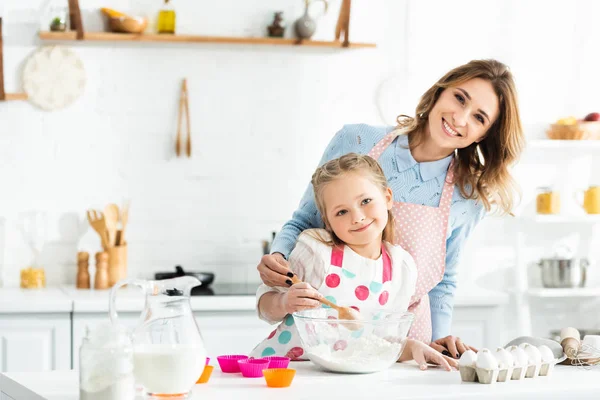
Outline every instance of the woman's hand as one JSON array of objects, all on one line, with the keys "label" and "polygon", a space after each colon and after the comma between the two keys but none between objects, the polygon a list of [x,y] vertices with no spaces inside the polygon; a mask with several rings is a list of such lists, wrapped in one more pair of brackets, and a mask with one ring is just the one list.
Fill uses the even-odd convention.
[{"label": "woman's hand", "polygon": [[278,253],[264,255],[256,269],[259,271],[260,277],[264,284],[271,287],[289,287],[292,283],[291,279],[294,275],[290,269],[289,264],[285,259],[282,254]]},{"label": "woman's hand", "polygon": [[450,335],[435,341],[430,344],[431,347],[446,356],[458,359],[465,351],[469,350],[473,350],[475,352],[479,352],[476,348],[467,345],[463,343],[459,337],[455,337]]},{"label": "woman's hand", "polygon": [[282,302],[286,313],[289,314],[298,311],[317,308],[321,306],[319,299],[323,297],[319,292],[307,283],[303,282],[299,282],[291,286],[287,292],[282,296]]},{"label": "woman's hand", "polygon": [[427,363],[437,364],[447,371],[456,370],[458,367],[458,361],[442,354],[431,347],[420,341],[411,339],[407,339],[407,343],[400,359],[400,361],[407,361],[413,358],[421,370],[427,370]]}]

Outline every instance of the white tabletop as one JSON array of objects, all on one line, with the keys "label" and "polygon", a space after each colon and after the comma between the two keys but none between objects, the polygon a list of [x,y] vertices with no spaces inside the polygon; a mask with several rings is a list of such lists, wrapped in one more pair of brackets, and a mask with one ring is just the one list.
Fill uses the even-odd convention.
[{"label": "white tabletop", "polygon": [[[211,399],[278,400],[297,400],[302,399],[311,400],[328,397],[343,399],[373,398],[394,399],[479,399],[508,399],[513,400],[528,399],[597,399],[600,392],[600,368],[587,369],[571,366],[557,366],[551,376],[488,385],[462,382],[458,371],[448,372],[435,368],[421,372],[414,363],[397,364],[388,370],[380,373],[361,375],[334,374],[322,371],[309,362],[297,362],[290,365],[298,371],[290,388],[273,389],[267,387],[263,378],[244,378],[239,374],[223,374],[217,365],[208,384],[196,385],[192,391],[191,400]],[[16,400],[78,400],[78,371],[52,371],[41,373],[22,373],[0,374],[0,387],[5,394]]]},{"label": "white tabletop", "polygon": [[0,289],[0,313],[32,313],[65,312],[71,312],[72,308],[72,301],[59,287],[53,287],[49,288],[33,289],[11,288],[4,288]]}]

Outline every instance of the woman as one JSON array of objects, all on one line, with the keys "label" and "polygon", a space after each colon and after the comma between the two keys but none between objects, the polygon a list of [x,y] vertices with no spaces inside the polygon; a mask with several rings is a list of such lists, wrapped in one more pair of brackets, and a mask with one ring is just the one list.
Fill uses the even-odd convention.
[{"label": "woman", "polygon": [[[456,288],[459,255],[469,234],[486,213],[494,208],[503,213],[509,213],[513,207],[514,183],[508,168],[519,158],[524,141],[518,108],[515,85],[508,67],[495,60],[475,60],[450,71],[425,92],[416,108],[415,117],[400,116],[396,127],[384,128],[361,125],[347,125],[333,138],[325,152],[320,164],[350,152],[368,154],[378,160],[394,193],[393,213],[396,227],[396,241],[414,257],[417,267],[418,275],[415,293],[410,301],[409,311],[416,314],[409,336],[423,341],[444,354],[457,358],[470,347],[450,335],[454,293]],[[271,248],[272,254],[263,256],[257,268],[264,283],[270,286],[290,285],[292,275],[286,260],[302,230],[324,226],[315,205],[310,184],[299,207],[274,240]]]}]

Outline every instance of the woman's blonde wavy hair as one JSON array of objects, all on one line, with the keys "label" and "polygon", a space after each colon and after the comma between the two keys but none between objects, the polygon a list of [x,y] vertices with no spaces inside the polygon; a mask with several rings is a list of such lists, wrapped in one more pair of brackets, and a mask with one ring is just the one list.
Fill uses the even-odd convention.
[{"label": "woman's blonde wavy hair", "polygon": [[445,89],[458,86],[472,79],[479,78],[490,82],[499,100],[499,114],[497,119],[489,128],[484,138],[479,142],[455,151],[454,180],[464,198],[471,199],[480,199],[488,212],[493,205],[503,214],[510,213],[514,205],[514,195],[520,192],[508,168],[519,158],[524,146],[524,138],[520,119],[516,89],[512,74],[507,66],[497,60],[473,60],[448,72],[442,78],[423,94],[415,110],[416,117],[401,115],[397,118],[398,126],[408,136],[411,147],[419,145],[425,137],[429,114]]},{"label": "woman's blonde wavy hair", "polygon": [[[324,188],[331,182],[343,178],[346,174],[355,173],[361,174],[369,178],[373,184],[380,188],[382,192],[386,191],[388,187],[387,180],[378,162],[369,156],[353,153],[349,153],[338,158],[329,161],[317,169],[312,176],[311,182],[314,189],[314,195],[317,208],[321,215],[326,229],[331,234],[331,240],[317,235],[313,231],[311,236],[330,246],[340,246],[344,244],[331,229],[326,214],[326,206],[324,200]],[[382,240],[393,243],[394,239],[394,219],[389,209],[388,211],[388,221],[383,231]]]}]

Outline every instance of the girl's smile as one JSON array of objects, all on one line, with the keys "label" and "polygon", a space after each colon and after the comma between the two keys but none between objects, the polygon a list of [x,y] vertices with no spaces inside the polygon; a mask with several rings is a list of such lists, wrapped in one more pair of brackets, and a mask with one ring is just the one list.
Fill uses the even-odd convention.
[{"label": "girl's smile", "polygon": [[360,228],[352,230],[354,232],[363,232],[369,228],[373,223],[373,221],[372,221],[365,225],[364,225]]}]

